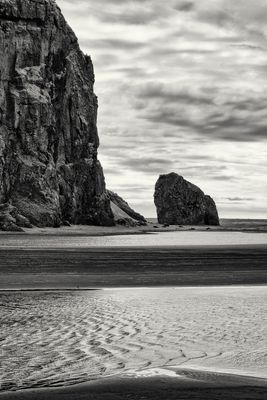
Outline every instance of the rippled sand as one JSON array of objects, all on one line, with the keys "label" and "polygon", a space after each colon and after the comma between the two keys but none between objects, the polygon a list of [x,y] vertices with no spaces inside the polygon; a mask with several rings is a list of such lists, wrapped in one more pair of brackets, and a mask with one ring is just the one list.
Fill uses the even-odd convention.
[{"label": "rippled sand", "polygon": [[150,368],[169,366],[194,367],[240,373],[262,377],[267,377],[267,364],[266,347],[267,343],[266,314],[267,286],[262,287],[238,287],[135,289],[119,290],[64,292],[46,292],[0,293],[0,345],[1,363],[0,372],[1,390],[46,386],[66,385],[115,374],[137,374]]}]

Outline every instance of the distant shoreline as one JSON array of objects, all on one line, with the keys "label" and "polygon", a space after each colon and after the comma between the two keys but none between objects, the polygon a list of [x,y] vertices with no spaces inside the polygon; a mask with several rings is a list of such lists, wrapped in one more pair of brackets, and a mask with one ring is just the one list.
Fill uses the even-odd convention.
[{"label": "distant shoreline", "polygon": [[214,285],[196,285],[192,286],[188,284],[189,285],[182,285],[178,286],[168,285],[162,286],[164,285],[152,286],[118,286],[106,287],[84,288],[39,288],[33,289],[29,288],[17,289],[6,289],[0,288],[0,294],[7,293],[28,293],[65,292],[88,292],[99,291],[128,290],[142,290],[165,289],[163,288],[170,289],[181,289],[183,288],[188,289],[193,288],[191,289],[212,288],[223,288],[221,287],[230,288],[246,288],[244,287],[252,288],[263,287],[267,286],[267,283],[245,284],[234,284],[230,285],[225,283],[226,284]]},{"label": "distant shoreline", "polygon": [[71,225],[70,227],[62,226],[58,228],[45,227],[41,228],[34,227],[30,229],[28,228],[24,228],[24,232],[8,232],[0,231],[0,242],[1,240],[1,236],[12,236],[16,235],[21,236],[48,236],[73,236],[77,237],[90,236],[104,236],[150,234],[161,232],[182,232],[186,231],[209,232],[247,232],[260,233],[267,232],[267,219],[258,220],[260,219],[255,220],[251,219],[250,220],[222,219],[220,226],[194,225],[175,225],[165,226],[152,221],[148,221],[146,226],[129,227],[118,225],[110,227],[83,225]]}]

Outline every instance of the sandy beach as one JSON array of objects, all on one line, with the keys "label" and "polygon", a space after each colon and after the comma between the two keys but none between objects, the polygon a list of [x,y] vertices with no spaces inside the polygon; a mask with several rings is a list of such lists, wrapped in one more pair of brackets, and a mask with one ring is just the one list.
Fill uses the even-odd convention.
[{"label": "sandy beach", "polygon": [[13,393],[12,392],[0,394],[0,400],[122,400],[126,399],[135,400],[221,400],[262,400],[266,399],[267,393],[267,381],[260,379],[227,374],[211,373],[203,371],[187,370],[180,371],[174,368],[171,370],[161,370],[156,376],[148,377],[126,377],[128,376],[106,378],[101,380],[88,383],[61,388],[32,389]]},{"label": "sandy beach", "polygon": [[267,400],[267,220],[266,187],[267,165],[266,94],[267,70],[266,27],[267,1],[232,0],[0,0],[0,400]]},{"label": "sandy beach", "polygon": [[[156,219],[149,219],[146,225],[136,226],[131,227],[119,225],[109,227],[101,226],[78,225],[64,226],[57,228],[46,227],[40,228],[36,227],[30,228],[24,228],[24,232],[20,233],[16,233],[16,235],[21,236],[25,235],[46,236],[96,236],[119,235],[140,234],[154,232],[176,232],[193,231],[204,232],[208,231],[217,232],[253,232],[258,233],[263,232],[267,232],[267,220],[246,220],[222,219],[219,226],[191,225],[163,225],[158,223]],[[0,231],[0,243],[1,241],[1,236],[14,235],[14,232],[4,232]]]},{"label": "sandy beach", "polygon": [[80,249],[75,248],[49,249],[13,249],[0,249],[0,289],[78,289],[129,286],[174,286],[179,285],[196,286],[200,285],[267,284],[266,260],[267,256],[267,245],[255,245],[253,246],[209,246],[178,248],[159,247],[155,248],[134,248],[110,249],[106,248]]},{"label": "sandy beach", "polygon": [[[264,230],[249,231],[243,227],[236,230],[199,229],[171,227],[167,233],[162,226],[149,232],[136,232],[123,228],[110,232],[103,228],[83,228],[37,229],[21,234],[0,234],[0,288],[3,324],[7,330],[3,338],[7,343],[2,348],[5,352],[6,375],[0,395],[1,400],[52,400],[88,399],[101,400],[143,399],[225,400],[240,399],[263,400],[267,395],[267,381],[259,372],[264,370],[264,355],[261,348],[265,337],[262,324],[263,296],[267,282],[266,262],[267,258],[266,234]],[[14,382],[12,371],[18,361],[25,363],[25,375]],[[96,368],[95,376],[89,379],[81,377],[85,367],[92,371]],[[18,336],[12,339],[8,320],[12,328],[15,323]],[[156,297],[164,303],[153,311],[152,305],[156,306]],[[163,288],[161,294],[153,294],[153,287]],[[158,343],[159,350],[154,354],[153,343]],[[182,313],[179,319],[169,312]],[[207,314],[209,323],[201,326]],[[39,357],[35,360],[31,356],[31,351]],[[108,369],[117,371],[109,376]],[[189,292],[178,292],[178,287]],[[20,390],[11,390],[14,384]],[[18,344],[14,352],[13,342]]]},{"label": "sandy beach", "polygon": [[0,289],[83,289],[128,286],[174,286],[178,285],[195,286],[202,285],[263,284],[267,283],[266,261],[267,257],[267,246],[266,221],[231,221],[225,220],[220,227],[188,227],[170,226],[165,228],[152,222],[145,227],[128,228],[119,226],[109,227],[76,226],[56,228],[39,228],[29,229],[24,233],[0,233]]},{"label": "sandy beach", "polygon": [[0,292],[1,358],[1,367],[0,372],[1,390],[13,395],[15,390],[19,393],[29,393],[28,388],[41,390],[44,394],[61,387],[64,393],[75,393],[78,384],[89,384],[88,388],[94,389],[96,383],[100,392],[102,383],[108,382],[119,391],[120,378],[132,380],[131,389],[134,393],[135,385],[146,392],[154,390],[153,380],[161,385],[165,378],[177,387],[185,377],[187,385],[193,378],[200,387],[204,381],[212,387],[217,383],[223,387],[234,383],[243,386],[255,386],[265,385],[267,376],[266,361],[266,326],[264,322],[266,307],[267,286],[249,286],[240,286],[132,288],[80,291],[56,291]]}]

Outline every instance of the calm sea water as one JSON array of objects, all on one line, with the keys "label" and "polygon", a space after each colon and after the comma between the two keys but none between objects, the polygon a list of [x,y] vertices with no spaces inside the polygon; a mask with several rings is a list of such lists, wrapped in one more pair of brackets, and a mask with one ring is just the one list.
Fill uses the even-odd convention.
[{"label": "calm sea water", "polygon": [[49,236],[27,235],[12,235],[0,236],[0,248],[7,247],[37,248],[76,247],[146,247],[168,246],[217,245],[244,245],[267,244],[267,233],[235,232],[215,232],[179,231],[177,232],[164,232],[145,234],[117,235],[115,236]]},{"label": "calm sea water", "polygon": [[109,375],[124,373],[128,374],[148,368],[177,365],[216,369],[267,377],[267,335],[266,314],[267,286],[256,287],[162,288],[152,289],[122,289],[98,291],[56,292],[0,292],[0,374],[1,390],[72,384]]}]

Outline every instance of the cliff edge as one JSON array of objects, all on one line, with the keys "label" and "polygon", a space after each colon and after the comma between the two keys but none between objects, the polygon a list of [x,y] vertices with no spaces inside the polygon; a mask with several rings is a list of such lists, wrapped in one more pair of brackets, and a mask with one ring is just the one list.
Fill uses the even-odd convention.
[{"label": "cliff edge", "polygon": [[99,141],[97,129],[97,98],[94,93],[94,73],[91,58],[83,54],[79,47],[76,36],[66,22],[55,2],[51,0],[0,0],[0,202],[3,212],[0,218],[0,225],[4,229],[15,229],[20,226],[57,226],[66,223],[97,225],[114,225],[114,219],[105,187],[103,172],[97,157]]}]

